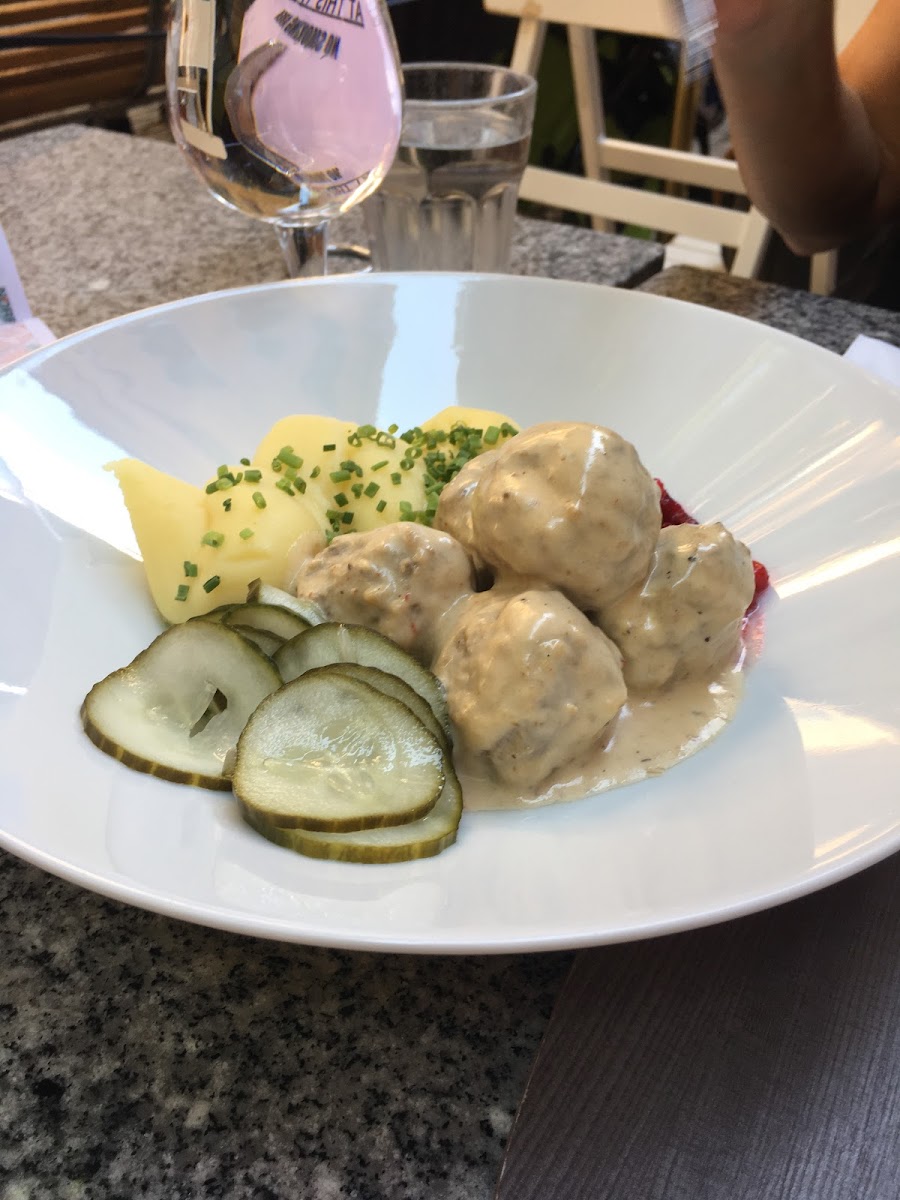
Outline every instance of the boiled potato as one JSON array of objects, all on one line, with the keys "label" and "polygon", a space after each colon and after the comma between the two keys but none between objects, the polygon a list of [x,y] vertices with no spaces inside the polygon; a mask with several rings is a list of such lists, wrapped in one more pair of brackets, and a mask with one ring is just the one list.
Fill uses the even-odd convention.
[{"label": "boiled potato", "polygon": [[423,431],[442,430],[448,432],[456,425],[462,425],[472,428],[485,430],[493,426],[498,429],[504,424],[515,425],[510,419],[502,413],[483,409],[455,405],[447,407],[420,425]]},{"label": "boiled potato", "polygon": [[[110,464],[122,491],[134,530],[153,600],[165,620],[176,624],[223,604],[245,601],[248,582],[258,577],[277,586],[284,586],[289,555],[298,539],[305,541],[310,554],[325,545],[326,520],[323,506],[314,498],[290,496],[275,486],[275,476],[210,494],[135,459],[124,459]],[[260,509],[253,498],[257,492],[266,504]],[[218,577],[219,583],[207,591],[203,585]]]},{"label": "boiled potato", "polygon": [[[409,446],[397,438],[393,447],[363,438],[360,445],[351,445],[348,438],[359,426],[335,418],[298,415],[280,420],[261,442],[254,456],[254,464],[266,475],[282,448],[289,447],[304,462],[297,475],[307,482],[307,495],[315,491],[328,511],[353,514],[353,519],[341,531],[367,531],[400,519],[402,502],[415,512],[425,507],[424,460],[418,457],[409,469],[402,468]],[[362,473],[352,472],[349,479],[332,479],[333,473],[341,474],[343,462],[353,462]],[[311,474],[317,465],[320,473],[313,479]],[[378,506],[383,500],[385,505],[380,512]],[[360,494],[354,494],[354,485]]]},{"label": "boiled potato", "polygon": [[[299,542],[308,558],[326,545],[327,520],[324,506],[315,494],[291,495],[276,486],[279,476],[270,471],[257,482],[242,481],[226,491],[203,495],[207,503],[207,529],[224,535],[220,545],[201,544],[197,549],[200,583],[218,574],[221,584],[208,596],[209,606],[246,601],[248,583],[255,578],[278,587],[286,586],[292,573],[286,565],[296,557],[292,552]],[[245,468],[238,466],[229,468],[235,476]],[[259,507],[255,496],[264,500],[264,507]]]},{"label": "boiled potato", "polygon": [[202,490],[156,469],[136,459],[125,459],[109,464],[108,468],[114,473],[123,495],[142,557],[145,571],[153,600],[163,617],[170,622],[182,621],[214,605],[199,587],[191,587],[186,601],[176,600],[179,586],[198,582],[184,577],[184,561],[195,561],[202,538],[208,527],[205,495]]}]

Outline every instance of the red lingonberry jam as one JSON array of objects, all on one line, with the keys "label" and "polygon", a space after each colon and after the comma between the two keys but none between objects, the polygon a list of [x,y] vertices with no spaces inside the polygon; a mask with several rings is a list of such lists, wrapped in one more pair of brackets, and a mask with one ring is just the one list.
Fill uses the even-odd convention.
[{"label": "red lingonberry jam", "polygon": [[668,492],[660,479],[655,480],[660,490],[660,503],[662,514],[662,527],[686,524],[697,524],[696,519],[689,514]]}]

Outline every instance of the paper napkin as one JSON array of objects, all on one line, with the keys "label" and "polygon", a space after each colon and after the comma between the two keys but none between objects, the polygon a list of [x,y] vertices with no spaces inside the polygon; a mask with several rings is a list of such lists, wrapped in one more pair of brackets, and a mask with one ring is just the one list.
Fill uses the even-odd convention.
[{"label": "paper napkin", "polygon": [[847,359],[871,373],[896,386],[900,386],[900,349],[882,340],[859,334],[843,356]]}]

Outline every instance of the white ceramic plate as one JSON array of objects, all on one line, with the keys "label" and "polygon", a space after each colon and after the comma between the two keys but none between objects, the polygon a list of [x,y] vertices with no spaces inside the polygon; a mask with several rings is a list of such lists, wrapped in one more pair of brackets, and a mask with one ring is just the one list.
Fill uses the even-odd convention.
[{"label": "white ceramic plate", "polygon": [[[532,950],[612,942],[697,926],[775,904],[857,871],[900,846],[900,638],[896,632],[900,584],[900,397],[831,354],[736,318],[651,296],[542,280],[410,275],[267,287],[215,295],[131,316],[43,350],[0,376],[0,529],[4,578],[0,652],[0,845],[47,870],[118,899],[193,921],[266,937],[332,946],[440,952]],[[769,565],[776,583],[765,609],[765,646],[738,717],[711,747],[656,780],[572,804],[529,812],[466,814],[457,846],[433,860],[377,867],[309,861],[272,846],[243,827],[229,796],[185,789],[130,772],[96,750],[79,730],[78,705],[91,684],[138,652],[160,628],[144,589],[126,513],[103,463],[125,452],[198,483],[214,465],[245,453],[277,417],[296,410],[330,413],[353,420],[409,425],[455,401],[506,410],[525,424],[549,418],[592,419],[635,441],[646,464],[701,518],[721,518]]]}]

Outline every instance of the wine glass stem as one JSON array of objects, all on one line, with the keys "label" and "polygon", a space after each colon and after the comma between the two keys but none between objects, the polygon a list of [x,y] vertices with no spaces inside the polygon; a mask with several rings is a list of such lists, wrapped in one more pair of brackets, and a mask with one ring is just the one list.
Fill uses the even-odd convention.
[{"label": "wine glass stem", "polygon": [[314,226],[293,226],[281,225],[277,226],[279,240],[289,276],[293,278],[318,277],[326,274],[327,235],[327,221]]}]

